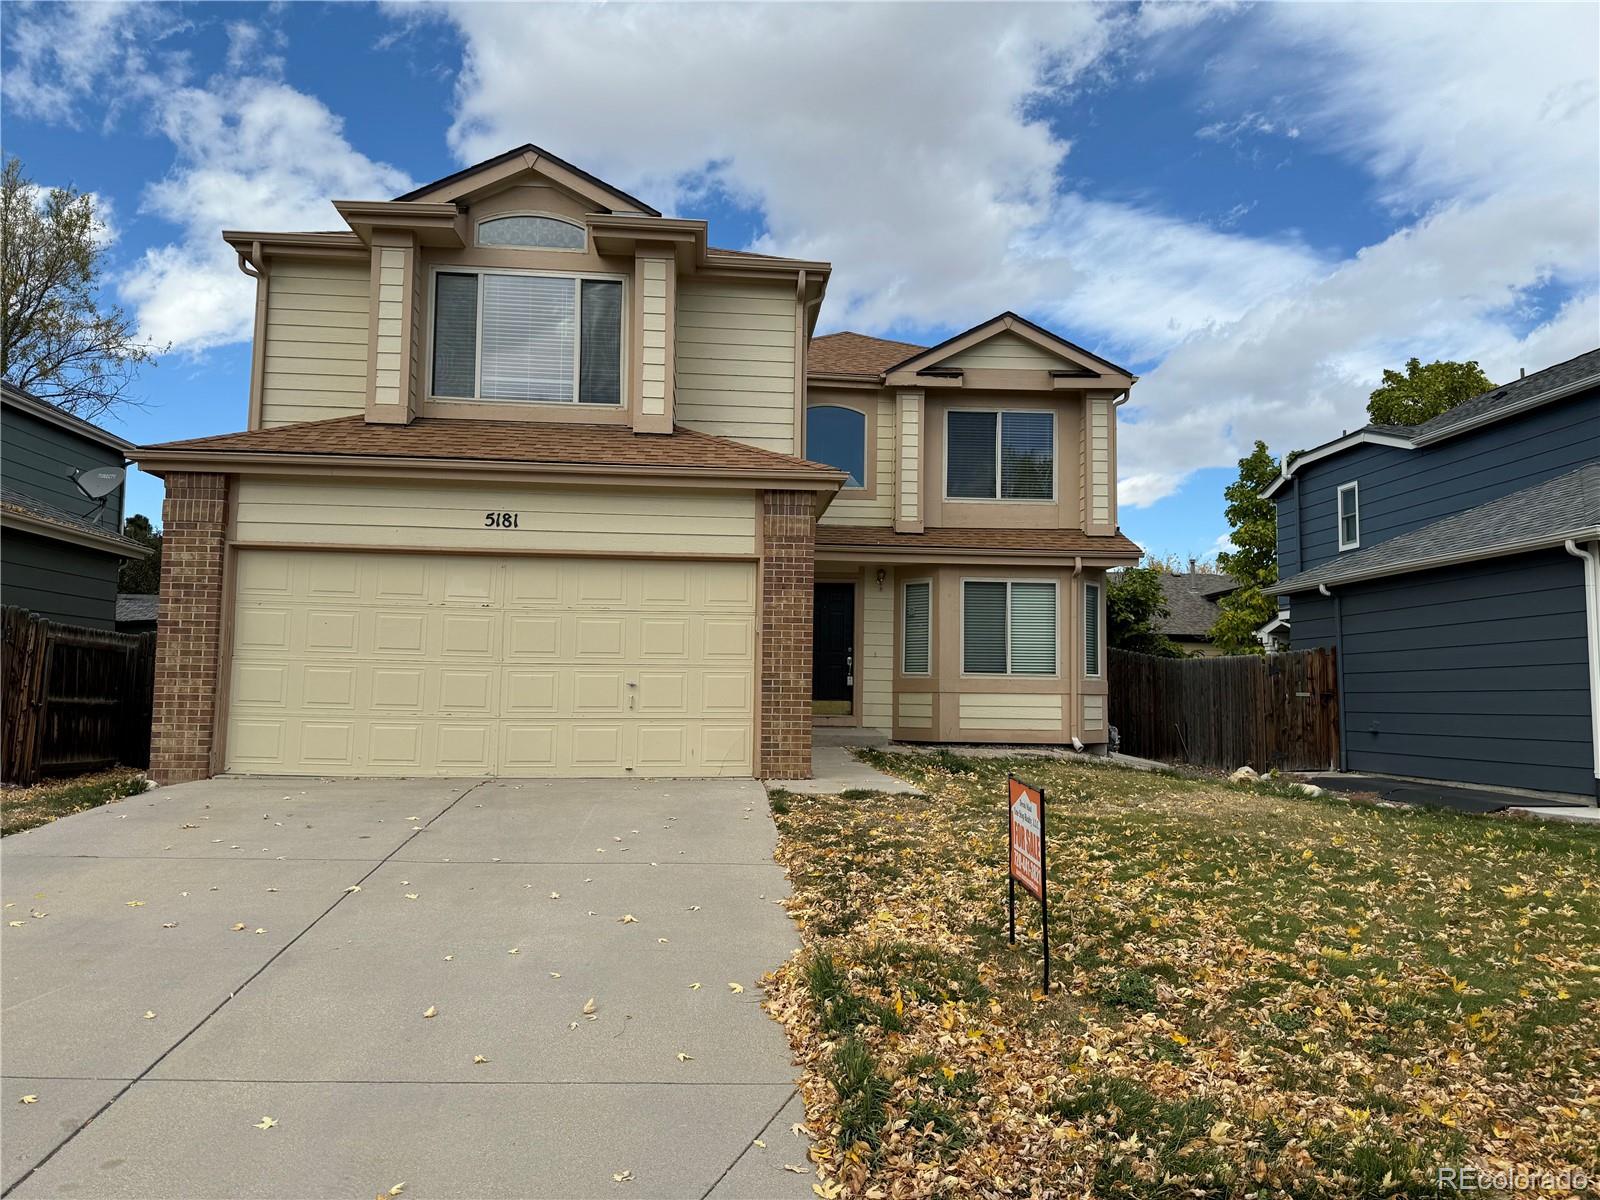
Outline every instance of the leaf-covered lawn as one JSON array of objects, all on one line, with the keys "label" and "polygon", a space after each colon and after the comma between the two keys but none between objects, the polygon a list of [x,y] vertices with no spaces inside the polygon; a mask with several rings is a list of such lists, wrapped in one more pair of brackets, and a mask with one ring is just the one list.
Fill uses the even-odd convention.
[{"label": "leaf-covered lawn", "polygon": [[[775,975],[768,1004],[787,1028],[804,1070],[803,1086],[826,1196],[1436,1196],[1435,1167],[1600,1172],[1600,830],[1389,808],[1084,764],[871,754],[874,764],[927,790],[928,797],[774,795],[774,807],[805,950]],[[1039,990],[1038,905],[1018,888],[1019,944],[1005,939],[1005,778],[1008,768],[1048,791],[1053,990]]]},{"label": "leaf-covered lawn", "polygon": [[121,767],[68,779],[49,780],[27,787],[8,787],[0,792],[0,836],[9,835],[51,822],[59,818],[145,791],[145,777],[142,771]]}]

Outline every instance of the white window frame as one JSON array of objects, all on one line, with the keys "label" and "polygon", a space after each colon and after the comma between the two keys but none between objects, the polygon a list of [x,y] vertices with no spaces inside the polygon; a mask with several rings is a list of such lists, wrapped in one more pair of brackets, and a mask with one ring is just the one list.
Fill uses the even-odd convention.
[{"label": "white window frame", "polygon": [[[863,409],[853,405],[834,402],[819,402],[806,407],[806,421],[802,438],[808,438],[810,430],[810,414],[817,409],[841,409],[854,413],[862,418],[861,432],[862,436],[862,481],[855,485],[847,484],[841,488],[841,492],[868,491],[875,464],[871,462],[871,451],[873,447],[872,430],[869,422],[874,418]],[[809,449],[803,440],[802,447]]]},{"label": "white window frame", "polygon": [[[478,218],[474,224],[474,245],[480,249],[532,253],[587,254],[590,248],[590,231],[587,225],[566,215],[553,212],[536,210],[516,210],[486,214]],[[481,226],[486,223],[512,217],[540,217],[560,222],[580,230],[583,235],[583,245],[578,248],[510,245],[497,243],[487,245],[481,241]]]},{"label": "white window frame", "polygon": [[[429,268],[425,315],[425,368],[427,375],[426,397],[429,404],[462,404],[543,407],[562,410],[626,411],[630,408],[628,375],[630,338],[630,283],[626,275],[604,272],[564,271],[470,265],[436,264]],[[574,399],[570,401],[522,400],[483,397],[477,394],[481,388],[481,352],[483,313],[483,291],[481,278],[478,286],[474,352],[474,395],[470,397],[440,396],[433,393],[435,312],[438,274],[519,275],[574,279],[576,294],[581,295],[581,280],[615,281],[621,284],[620,321],[619,404],[584,403],[581,399],[581,323],[575,323],[573,377]]]},{"label": "white window frame", "polygon": [[[931,576],[902,580],[901,587],[899,622],[901,636],[899,662],[900,674],[907,678],[929,678],[933,677],[935,631],[934,626],[934,590]],[[905,653],[908,643],[906,632],[906,594],[909,587],[920,584],[928,587],[927,672],[910,672],[905,669]]]},{"label": "white window frame", "polygon": [[[1107,648],[1105,613],[1106,596],[1104,583],[1086,580],[1082,584],[1082,595],[1084,619],[1082,623],[1083,675],[1085,679],[1098,680],[1104,677]],[[1088,665],[1089,651],[1087,615],[1090,609],[1089,592],[1091,588],[1095,591],[1095,607],[1097,618],[1096,670],[1091,672]]]},{"label": "white window frame", "polygon": [[[1360,548],[1360,522],[1358,481],[1352,481],[1341,485],[1337,490],[1337,523],[1336,532],[1340,552]],[[1345,497],[1347,492],[1352,496],[1350,515],[1354,518],[1355,538],[1349,541],[1345,541]]]},{"label": "white window frame", "polygon": [[[1059,466],[1061,446],[1059,414],[1053,410],[957,405],[945,410],[942,475],[942,491],[944,502],[989,504],[1054,505],[1057,501]],[[1044,410],[1051,420],[1052,454],[1050,475],[1051,493],[1048,498],[1007,498],[1002,496],[1003,484],[1002,450],[1003,444],[1003,426],[1006,412],[1035,415]],[[956,412],[991,413],[997,414],[995,454],[996,484],[994,497],[956,497],[949,494],[950,416]]]},{"label": "white window frame", "polygon": [[[995,679],[1043,680],[1060,678],[1061,629],[1062,624],[1061,591],[1059,580],[1009,577],[976,576],[960,578],[959,630],[960,678]],[[1011,671],[1011,590],[1014,583],[1033,584],[1047,584],[1054,588],[1056,620],[1053,643],[1053,668],[1051,674],[1024,674]],[[1006,585],[1005,613],[1005,650],[1006,670],[1002,672],[968,672],[965,665],[965,587],[968,582],[983,583],[1002,583]]]}]

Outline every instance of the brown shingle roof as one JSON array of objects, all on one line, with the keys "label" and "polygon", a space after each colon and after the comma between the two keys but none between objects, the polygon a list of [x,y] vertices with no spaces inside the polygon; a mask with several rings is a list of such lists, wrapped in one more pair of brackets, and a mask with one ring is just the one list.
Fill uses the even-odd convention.
[{"label": "brown shingle roof", "polygon": [[921,533],[899,533],[888,527],[822,524],[818,528],[816,538],[818,548],[882,548],[900,551],[930,550],[1015,551],[1054,554],[1096,554],[1138,557],[1141,549],[1121,532],[1111,535],[1090,535],[1079,529],[1008,529],[953,527],[928,527]]},{"label": "brown shingle roof", "polygon": [[881,375],[884,371],[925,348],[915,344],[886,340],[846,331],[813,338],[809,345],[807,370],[813,374],[848,374]]},{"label": "brown shingle roof", "polygon": [[844,477],[843,473],[817,463],[679,427],[670,436],[634,434],[628,426],[546,422],[527,422],[421,417],[408,424],[368,424],[361,415],[143,446],[134,456],[161,457],[149,452],[287,454],[510,462],[532,464],[688,469],[722,473],[752,472]]}]

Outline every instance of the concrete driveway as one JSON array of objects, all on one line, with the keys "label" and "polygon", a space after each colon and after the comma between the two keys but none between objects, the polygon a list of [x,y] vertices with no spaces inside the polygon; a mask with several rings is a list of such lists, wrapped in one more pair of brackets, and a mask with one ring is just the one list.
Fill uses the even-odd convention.
[{"label": "concrete driveway", "polygon": [[787,1039],[761,1009],[758,977],[792,953],[798,938],[779,902],[787,885],[771,854],[776,835],[760,785],[736,781],[222,780],[165,788],[0,842],[3,902],[3,1186],[8,1197],[369,1197],[405,1183],[403,1197],[809,1197],[811,1177],[782,1169],[808,1165]]}]

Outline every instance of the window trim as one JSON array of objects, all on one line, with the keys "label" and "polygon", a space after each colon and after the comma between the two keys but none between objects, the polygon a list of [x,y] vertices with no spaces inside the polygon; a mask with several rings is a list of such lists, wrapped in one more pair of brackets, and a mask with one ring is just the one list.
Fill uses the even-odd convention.
[{"label": "window trim", "polygon": [[[629,385],[630,333],[630,281],[626,275],[612,272],[578,271],[440,263],[429,266],[424,318],[426,387],[423,404],[508,406],[517,409],[544,408],[561,411],[626,412],[631,408]],[[581,299],[581,282],[585,280],[611,281],[621,284],[619,343],[619,401],[616,405],[581,401],[581,322],[574,322],[574,399],[569,401],[547,400],[521,400],[481,396],[481,358],[483,323],[483,290],[480,278],[485,275],[508,275],[554,277],[575,280],[575,295]],[[434,392],[434,338],[436,319],[437,278],[438,274],[470,274],[480,277],[474,350],[474,396],[440,396]]]},{"label": "window trim", "polygon": [[[1358,549],[1360,545],[1360,522],[1358,481],[1350,481],[1339,486],[1337,490],[1336,507],[1336,533],[1339,552]],[[1350,515],[1354,518],[1355,530],[1355,538],[1347,542],[1345,538],[1345,496],[1348,491],[1352,497]]]},{"label": "window trim", "polygon": [[830,399],[807,405],[802,457],[806,457],[809,451],[810,413],[823,408],[841,409],[858,414],[862,419],[862,447],[863,475],[862,482],[855,486],[847,484],[840,489],[841,495],[849,493],[849,499],[870,499],[876,496],[875,464],[873,460],[876,453],[876,433],[874,415],[863,407]]},{"label": "window trim", "polygon": [[[1060,414],[1053,408],[1009,408],[990,406],[951,405],[945,409],[943,428],[943,455],[941,489],[944,501],[950,503],[1053,505],[1059,502],[1058,483],[1060,452]],[[1050,417],[1051,425],[1052,457],[1050,475],[1051,495],[1047,498],[1008,498],[1003,496],[1003,427],[1006,413],[1036,414],[1041,412]],[[991,497],[952,496],[949,492],[949,462],[951,446],[950,415],[956,412],[992,413],[997,415],[995,454],[995,495]]]},{"label": "window trim", "polygon": [[[1060,580],[1052,578],[973,576],[962,576],[960,580],[959,642],[960,666],[959,677],[963,679],[991,679],[1044,680],[1061,679],[1061,633],[1062,617]],[[1028,584],[1046,584],[1054,589],[1056,619],[1053,642],[1053,668],[1050,674],[1036,674],[1015,672],[1011,669],[1012,585],[1017,583]],[[1002,672],[969,672],[965,665],[965,588],[970,583],[1001,583],[1006,586],[1005,601],[1005,650],[1006,670]]]},{"label": "window trim", "polygon": [[[934,676],[934,652],[935,636],[933,579],[928,576],[909,578],[901,581],[899,624],[900,636],[900,651],[897,665],[902,678],[928,679]],[[909,588],[914,585],[923,585],[927,587],[928,601],[927,657],[928,670],[922,672],[910,672],[905,669],[905,653],[909,643],[906,632],[906,596]]]},{"label": "window trim", "polygon": [[[1106,590],[1103,583],[1084,579],[1082,586],[1082,601],[1084,618],[1082,622],[1083,676],[1085,680],[1098,680],[1104,678],[1106,654],[1105,619]],[[1096,668],[1092,673],[1089,669],[1089,647],[1087,615],[1090,609],[1089,592],[1091,588],[1095,591],[1096,631]]]},{"label": "window trim", "polygon": [[[587,225],[563,214],[539,210],[515,210],[486,214],[475,220],[473,228],[473,243],[475,248],[497,251],[507,251],[527,253],[587,254],[590,250],[590,231]],[[518,245],[510,245],[502,243],[486,244],[481,239],[481,226],[486,223],[511,217],[538,217],[550,219],[579,229],[583,235],[583,246],[574,248]]]}]

